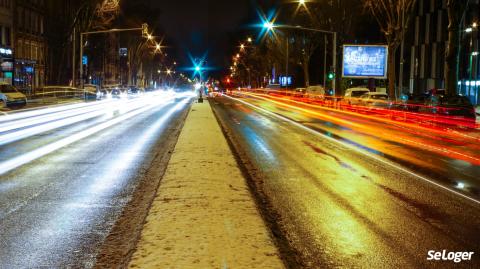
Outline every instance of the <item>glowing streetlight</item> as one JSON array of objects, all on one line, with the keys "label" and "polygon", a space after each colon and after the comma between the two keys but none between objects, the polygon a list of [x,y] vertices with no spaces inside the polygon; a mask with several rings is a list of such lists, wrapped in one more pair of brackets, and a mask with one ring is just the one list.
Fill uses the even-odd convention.
[{"label": "glowing streetlight", "polygon": [[148,34],[147,37],[148,40],[152,40],[153,38],[154,37],[150,34]]},{"label": "glowing streetlight", "polygon": [[305,5],[306,1],[304,0],[299,0],[299,4],[301,5]]},{"label": "glowing streetlight", "polygon": [[254,40],[250,37],[248,37],[247,41],[248,43],[252,43],[253,41]]},{"label": "glowing streetlight", "polygon": [[243,44],[240,45],[241,50],[244,50],[245,49],[245,45]]},{"label": "glowing streetlight", "polygon": [[273,22],[267,21],[263,24],[263,27],[269,31],[272,31],[274,27],[274,26]]},{"label": "glowing streetlight", "polygon": [[166,73],[169,75],[173,72],[169,69],[167,69]]},{"label": "glowing streetlight", "polygon": [[200,66],[196,66],[195,69],[196,72],[200,72],[201,71],[201,67]]}]

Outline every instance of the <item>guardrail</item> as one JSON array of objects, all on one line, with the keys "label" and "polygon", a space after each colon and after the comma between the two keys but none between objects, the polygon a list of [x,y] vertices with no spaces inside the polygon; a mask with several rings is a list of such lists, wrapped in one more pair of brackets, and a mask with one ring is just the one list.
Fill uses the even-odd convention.
[{"label": "guardrail", "polygon": [[73,87],[61,86],[49,86],[37,89],[36,89],[30,97],[31,100],[43,100],[45,101],[53,99],[84,99],[87,97],[91,98],[96,96],[96,91],[91,90],[87,89],[87,90],[82,89]]}]

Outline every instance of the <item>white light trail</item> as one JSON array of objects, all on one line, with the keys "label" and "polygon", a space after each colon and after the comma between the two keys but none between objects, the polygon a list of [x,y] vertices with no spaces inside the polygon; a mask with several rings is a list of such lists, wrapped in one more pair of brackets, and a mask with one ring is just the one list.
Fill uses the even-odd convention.
[{"label": "white light trail", "polygon": [[188,97],[188,95],[182,94],[172,95],[168,94],[166,95],[149,95],[145,101],[148,103],[142,106],[144,107],[136,107],[122,115],[115,118],[109,121],[101,123],[95,126],[79,132],[67,137],[19,156],[13,158],[4,162],[0,163],[0,175],[4,174],[30,162],[69,145],[81,140],[124,121],[132,118],[142,113],[154,108],[158,108],[159,106],[165,106],[167,103],[172,101],[176,98],[181,98]]},{"label": "white light trail", "polygon": [[[39,116],[48,114],[58,112],[74,109],[91,106],[92,103],[74,103],[76,104],[63,105],[37,109],[32,109],[16,111],[12,113],[8,113],[4,116],[0,116],[0,123],[5,122],[17,120],[26,118]],[[100,104],[110,101],[100,101],[92,104]]]},{"label": "white light trail", "polygon": [[24,128],[30,126],[37,125],[53,121],[70,117],[75,116],[80,114],[103,110],[105,106],[109,106],[113,103],[111,102],[108,103],[96,104],[84,107],[66,110],[55,113],[43,114],[38,116],[34,116],[28,117],[10,122],[0,124],[0,133],[7,132],[12,130]]}]

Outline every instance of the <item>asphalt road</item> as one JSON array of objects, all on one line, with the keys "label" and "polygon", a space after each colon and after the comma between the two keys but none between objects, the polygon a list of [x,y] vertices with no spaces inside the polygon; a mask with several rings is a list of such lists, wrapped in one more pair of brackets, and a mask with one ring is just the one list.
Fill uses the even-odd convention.
[{"label": "asphalt road", "polygon": [[[278,224],[279,233],[292,249],[298,263],[308,268],[480,268],[480,205],[474,194],[457,191],[440,180],[423,175],[390,160],[379,151],[357,150],[361,145],[350,143],[323,131],[320,127],[324,125],[342,130],[346,128],[312,116],[308,117],[293,109],[281,108],[271,103],[264,103],[262,109],[254,108],[248,104],[262,105],[257,101],[242,97],[241,102],[225,97],[216,97],[212,102],[215,111],[261,197],[265,197],[266,209]],[[473,260],[459,263],[435,261],[427,261],[427,251],[432,250],[443,251],[474,251]],[[292,121],[277,116],[281,112],[288,116],[296,115],[303,120]],[[426,154],[415,148],[410,148],[411,153]],[[434,162],[435,154],[429,154]]]},{"label": "asphalt road", "polygon": [[428,177],[445,186],[480,200],[480,183],[478,179],[480,174],[480,126],[476,129],[451,125],[435,124],[429,122],[402,118],[403,113],[399,113],[393,120],[383,113],[363,112],[335,109],[315,104],[295,101],[289,98],[267,95],[256,94],[244,99],[251,104],[258,106],[283,116],[325,135],[355,147],[364,149],[374,155],[394,161]]},{"label": "asphalt road", "polygon": [[[13,114],[6,118],[0,118],[0,170],[0,268],[89,268],[94,266],[98,251],[121,212],[136,190],[138,176],[148,168],[154,156],[166,154],[164,146],[172,137],[173,130],[183,122],[189,103],[190,97],[163,94],[129,100],[121,100],[65,106],[65,111],[60,111],[61,107],[42,115],[32,115],[22,120],[22,114]],[[22,126],[22,122],[31,123]]]}]

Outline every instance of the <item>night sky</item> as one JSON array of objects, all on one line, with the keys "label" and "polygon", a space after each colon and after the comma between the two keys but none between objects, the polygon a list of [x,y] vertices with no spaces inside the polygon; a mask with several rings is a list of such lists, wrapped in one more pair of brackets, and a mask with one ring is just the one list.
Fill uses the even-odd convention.
[{"label": "night sky", "polygon": [[[129,5],[140,5],[151,8],[150,12],[158,15],[159,21],[156,25],[149,25],[155,29],[154,35],[165,36],[165,44],[169,47],[164,50],[172,61],[175,60],[179,63],[178,67],[184,69],[193,68],[193,63],[189,60],[189,55],[194,58],[201,58],[206,54],[207,66],[215,69],[210,74],[214,76],[223,75],[228,71],[232,54],[241,40],[245,40],[247,36],[255,37],[261,30],[252,26],[261,22],[257,11],[269,12],[273,10],[282,13],[283,8],[292,4],[293,0],[123,0],[125,6],[122,12],[128,17]],[[373,42],[382,42],[377,38],[383,36],[377,31],[371,29],[377,29],[376,22],[372,19],[367,17],[363,29],[358,29],[367,40],[352,40],[348,42],[366,42],[369,38]],[[313,62],[319,60],[313,57]]]},{"label": "night sky", "polygon": [[[246,37],[246,33],[255,33],[256,30],[248,26],[257,20],[256,9],[259,5],[258,1],[244,0],[198,0],[194,1],[178,0],[159,1],[151,0],[144,0],[150,5],[161,10],[160,21],[160,26],[166,37],[167,41],[172,48],[166,50],[175,55],[184,66],[189,64],[188,53],[195,57],[201,57],[206,53],[208,53],[207,59],[208,65],[220,69],[224,68],[236,41]],[[261,1],[261,6],[270,6],[276,1]]]}]

